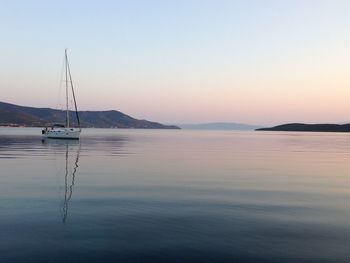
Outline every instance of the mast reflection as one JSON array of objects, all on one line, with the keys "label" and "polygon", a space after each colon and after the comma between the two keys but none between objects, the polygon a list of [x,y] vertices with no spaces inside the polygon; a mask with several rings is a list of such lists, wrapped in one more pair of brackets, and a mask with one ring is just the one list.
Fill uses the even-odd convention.
[{"label": "mast reflection", "polygon": [[[69,209],[69,205],[73,195],[74,186],[76,182],[76,175],[78,170],[79,164],[78,166],[80,156],[81,146],[80,141],[74,140],[45,139],[41,142],[51,148],[61,156],[62,156],[62,153],[65,154],[65,162],[64,169],[60,170],[59,174],[62,174],[62,170],[64,170],[63,175],[64,173],[64,193],[62,205],[61,209],[62,215],[62,222],[64,225],[67,221]],[[71,162],[74,161],[74,163]]]},{"label": "mast reflection", "polygon": [[67,219],[69,206],[69,203],[71,199],[73,194],[73,190],[75,182],[76,177],[76,173],[79,166],[78,165],[80,153],[81,146],[79,142],[79,144],[78,149],[76,153],[73,171],[72,172],[70,177],[69,174],[69,148],[67,143],[66,148],[66,155],[65,176],[65,188],[63,206],[62,210],[63,212],[63,216],[62,221],[65,225]]}]

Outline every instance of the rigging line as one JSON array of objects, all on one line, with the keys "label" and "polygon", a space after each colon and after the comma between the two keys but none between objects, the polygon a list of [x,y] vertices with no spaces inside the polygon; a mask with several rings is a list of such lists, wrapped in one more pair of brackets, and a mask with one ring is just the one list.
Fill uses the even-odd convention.
[{"label": "rigging line", "polygon": [[79,118],[77,105],[76,100],[75,93],[74,91],[72,78],[71,73],[70,66],[68,61],[68,57],[66,61],[69,75],[69,77],[71,85],[72,92],[73,96],[75,109],[76,115],[77,120],[79,128],[80,128],[80,120]]},{"label": "rigging line", "polygon": [[63,74],[65,61],[65,57],[63,57],[62,63],[61,65],[60,76],[58,88],[58,93],[56,99],[56,105],[55,109],[60,110],[62,110],[62,103],[60,102],[61,100],[62,87],[63,79]]}]

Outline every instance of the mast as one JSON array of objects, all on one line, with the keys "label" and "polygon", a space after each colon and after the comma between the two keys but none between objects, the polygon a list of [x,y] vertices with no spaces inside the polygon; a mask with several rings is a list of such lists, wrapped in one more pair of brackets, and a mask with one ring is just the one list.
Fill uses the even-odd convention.
[{"label": "mast", "polygon": [[76,116],[78,124],[78,127],[81,128],[80,123],[80,122],[77,106],[75,94],[73,86],[73,84],[70,68],[67,56],[67,52],[66,55],[66,59],[67,67],[69,76],[70,84],[71,82],[71,87],[74,103]]},{"label": "mast", "polygon": [[66,91],[66,127],[69,128],[69,117],[68,100],[68,62],[67,53],[67,49],[65,49],[65,75]]}]

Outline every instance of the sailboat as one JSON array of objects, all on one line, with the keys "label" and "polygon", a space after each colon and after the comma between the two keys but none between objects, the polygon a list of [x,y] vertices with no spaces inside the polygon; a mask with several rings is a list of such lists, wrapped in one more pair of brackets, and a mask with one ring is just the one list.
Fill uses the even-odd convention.
[{"label": "sailboat", "polygon": [[[65,49],[65,74],[66,108],[66,124],[54,124],[50,127],[46,127],[46,128],[42,130],[42,134],[45,138],[64,139],[80,139],[81,128],[79,116],[77,106],[74,90],[72,78],[67,54],[67,49]],[[72,96],[74,101],[75,111],[76,119],[77,117],[78,128],[70,127],[70,121],[68,101],[69,85],[72,92]]]}]

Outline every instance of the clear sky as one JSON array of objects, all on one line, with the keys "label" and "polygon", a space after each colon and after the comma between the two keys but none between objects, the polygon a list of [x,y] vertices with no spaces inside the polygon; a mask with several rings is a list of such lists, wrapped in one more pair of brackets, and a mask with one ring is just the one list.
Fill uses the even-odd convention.
[{"label": "clear sky", "polygon": [[350,120],[350,1],[274,0],[240,1],[208,0],[80,1],[61,1],[0,0],[1,61],[0,66],[0,101],[32,106],[56,107],[60,92],[59,86],[64,49],[68,48],[79,108],[83,110],[99,110],[116,109],[135,117],[170,123],[226,121],[268,125],[290,122],[345,122]]}]

